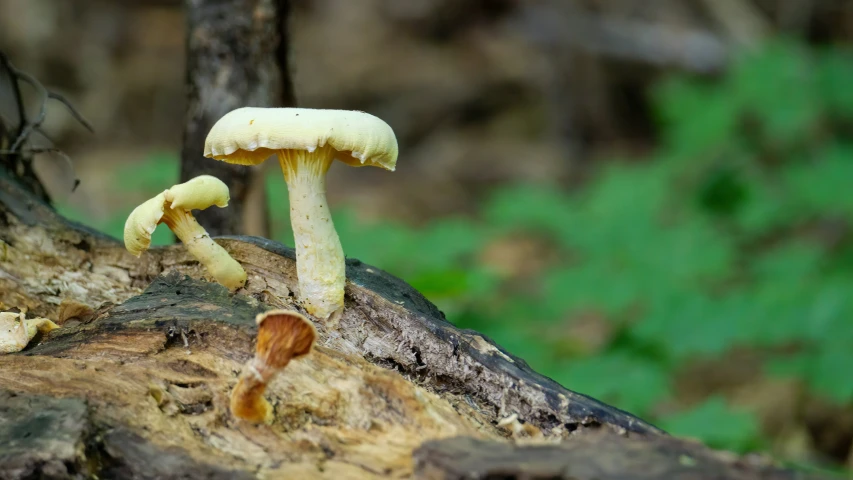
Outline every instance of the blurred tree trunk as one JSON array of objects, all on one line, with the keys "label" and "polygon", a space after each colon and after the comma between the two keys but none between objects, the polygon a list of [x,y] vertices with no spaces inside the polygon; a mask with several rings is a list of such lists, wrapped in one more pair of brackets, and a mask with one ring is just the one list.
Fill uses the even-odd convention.
[{"label": "blurred tree trunk", "polygon": [[292,106],[294,102],[292,86],[288,72],[288,42],[287,21],[290,8],[290,0],[186,0],[187,24],[187,86],[188,104],[181,160],[181,180],[185,181],[201,174],[212,174],[224,181],[231,189],[231,204],[227,209],[212,208],[199,213],[200,221],[212,235],[245,234],[268,237],[269,229],[264,183],[260,178],[260,170],[218,162],[203,156],[204,141],[210,128],[222,116],[233,109],[245,106],[269,107]]}]

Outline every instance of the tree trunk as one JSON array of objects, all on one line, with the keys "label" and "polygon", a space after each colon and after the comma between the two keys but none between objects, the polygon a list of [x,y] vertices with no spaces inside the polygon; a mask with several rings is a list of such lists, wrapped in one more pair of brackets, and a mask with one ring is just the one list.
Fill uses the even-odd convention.
[{"label": "tree trunk", "polygon": [[292,86],[287,71],[288,60],[287,25],[290,0],[186,0],[187,28],[187,85],[188,103],[181,160],[181,181],[203,174],[215,175],[230,187],[231,201],[228,209],[209,209],[199,213],[198,218],[211,235],[245,234],[269,236],[269,226],[263,180],[259,178],[261,169],[227,164],[203,157],[203,147],[208,131],[219,118],[233,109],[245,106],[269,107],[294,105]]}]

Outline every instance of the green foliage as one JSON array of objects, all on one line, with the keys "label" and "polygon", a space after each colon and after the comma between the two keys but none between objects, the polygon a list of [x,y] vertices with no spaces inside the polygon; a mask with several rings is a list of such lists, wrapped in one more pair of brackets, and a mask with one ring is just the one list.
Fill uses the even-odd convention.
[{"label": "green foliage", "polygon": [[711,447],[741,451],[749,451],[760,447],[758,440],[760,433],[760,428],[754,416],[748,412],[732,408],[721,396],[712,396],[692,410],[671,416],[665,419],[660,426],[672,434],[698,438]]},{"label": "green foliage", "polygon": [[180,164],[179,159],[174,154],[159,152],[146,157],[141,164],[128,164],[120,166],[116,172],[116,185],[133,185],[134,190],[152,196],[157,194],[177,183],[179,179],[179,170]]},{"label": "green foliage", "polygon": [[[141,162],[123,165],[116,170],[114,180],[104,187],[109,189],[108,196],[116,199],[108,208],[108,215],[93,219],[91,215],[66,204],[59,204],[56,208],[59,213],[71,220],[86,224],[118,239],[122,239],[126,218],[137,205],[179,182],[179,160],[176,156],[166,153],[157,153],[147,157]],[[152,236],[152,245],[167,245],[174,242],[173,237],[168,228],[163,227],[155,230]]]},{"label": "green foliage", "polygon": [[631,412],[648,412],[670,394],[670,372],[658,362],[638,356],[627,351],[616,351],[611,354],[585,357],[547,365],[544,373],[572,389],[609,403]]}]

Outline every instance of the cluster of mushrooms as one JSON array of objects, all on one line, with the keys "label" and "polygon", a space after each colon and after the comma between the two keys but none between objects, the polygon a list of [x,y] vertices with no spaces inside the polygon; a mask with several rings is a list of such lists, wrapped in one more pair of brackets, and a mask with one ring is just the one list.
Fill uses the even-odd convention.
[{"label": "cluster of mushrooms", "polygon": [[[396,165],[398,150],[396,138],[390,126],[375,116],[357,111],[246,107],[234,110],[222,117],[210,130],[205,143],[205,156],[233,164],[258,165],[273,155],[277,156],[289,193],[291,223],[295,241],[298,283],[298,297],[307,312],[321,321],[339,317],[344,308],[345,262],[343,251],[326,200],[325,175],[335,159],[351,166],[377,166],[393,171]],[[242,287],[246,281],[246,272],[225,250],[210,238],[190,212],[215,205],[221,208],[228,206],[229,194],[227,186],[215,177],[204,175],[170,188],[136,208],[126,221],[124,239],[127,251],[139,256],[149,247],[152,233],[159,223],[165,223],[217,282],[233,290]]]},{"label": "cluster of mushrooms", "polygon": [[[204,156],[229,163],[251,166],[260,164],[273,155],[278,158],[289,193],[291,221],[295,242],[298,282],[298,300],[309,314],[327,325],[335,324],[344,310],[345,258],[326,200],[325,175],[335,159],[351,166],[376,166],[394,171],[399,148],[392,128],[375,116],[357,111],[245,107],[228,112],[213,126],[205,141]],[[247,272],[224,248],[214,241],[193,216],[192,211],[228,206],[230,195],[227,185],[214,176],[202,175],[164,191],[135,208],[127,219],[124,230],[124,242],[127,250],[138,258],[150,247],[151,235],[159,224],[165,223],[215,281],[234,291],[244,286],[247,280]],[[269,381],[292,360],[309,354],[316,338],[314,323],[296,311],[274,310],[256,316],[258,335],[255,356],[245,367],[231,396],[231,411],[236,417],[253,422],[272,422],[272,407],[262,396]],[[39,333],[46,333],[60,326],[45,318],[26,318],[26,312],[1,312],[0,317],[0,354],[19,352]]]},{"label": "cluster of mushrooms", "polygon": [[[335,323],[344,310],[345,258],[326,200],[325,175],[335,159],[351,166],[376,166],[394,171],[398,152],[397,142],[392,128],[377,117],[363,112],[290,108],[246,108],[235,109],[222,117],[210,130],[205,143],[205,156],[230,163],[250,166],[260,164],[273,155],[278,158],[289,193],[291,222],[295,241],[298,282],[297,298],[307,312],[321,322]],[[159,223],[165,223],[198,262],[204,266],[212,278],[233,291],[245,286],[247,274],[240,264],[213,240],[193,216],[192,211],[212,207],[227,207],[230,197],[228,187],[220,180],[210,175],[202,175],[168,189],[137,207],[129,216],[125,224],[124,241],[128,252],[139,256],[149,248],[152,234]],[[255,357],[245,366],[231,397],[231,410],[236,417],[253,422],[271,422],[273,409],[263,397],[267,382],[291,360],[309,354],[316,336],[313,323],[296,311],[274,310],[256,317],[259,328]]]}]

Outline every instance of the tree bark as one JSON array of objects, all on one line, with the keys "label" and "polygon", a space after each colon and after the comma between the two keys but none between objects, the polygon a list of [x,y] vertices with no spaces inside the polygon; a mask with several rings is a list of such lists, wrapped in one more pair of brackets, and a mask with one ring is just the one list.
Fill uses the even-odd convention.
[{"label": "tree bark", "polygon": [[203,147],[208,131],[219,118],[233,109],[245,106],[270,107],[294,105],[293,91],[288,72],[288,26],[289,0],[186,0],[187,24],[187,86],[188,102],[181,159],[181,182],[202,174],[214,175],[224,181],[231,190],[231,203],[228,209],[209,209],[199,213],[198,218],[211,235],[245,234],[269,236],[269,226],[263,182],[259,178],[261,169],[227,164],[203,157]]}]

